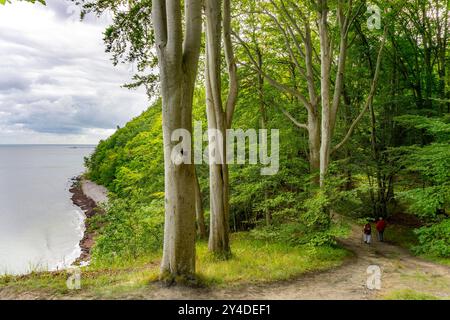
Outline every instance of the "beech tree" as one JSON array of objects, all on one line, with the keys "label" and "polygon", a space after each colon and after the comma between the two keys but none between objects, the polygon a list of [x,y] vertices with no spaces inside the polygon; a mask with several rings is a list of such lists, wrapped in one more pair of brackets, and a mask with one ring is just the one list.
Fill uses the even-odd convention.
[{"label": "beech tree", "polygon": [[[286,50],[289,60],[289,64],[306,84],[305,90],[296,79],[291,87],[280,79],[277,79],[267,71],[262,69],[252,49],[239,34],[234,34],[245,50],[250,59],[251,67],[261,74],[273,86],[282,92],[295,98],[307,111],[307,120],[304,124],[281,106],[278,107],[288,119],[296,126],[307,131],[309,143],[309,159],[311,172],[318,172],[320,178],[315,181],[323,188],[330,161],[331,154],[339,149],[347,142],[355,127],[367,111],[376,92],[376,87],[380,69],[381,57],[385,40],[384,34],[380,46],[377,67],[371,83],[371,88],[366,98],[366,102],[358,116],[354,119],[342,141],[333,146],[332,140],[336,123],[336,119],[341,100],[345,78],[345,67],[347,62],[348,38],[351,28],[357,17],[361,14],[362,4],[357,6],[351,1],[338,1],[334,9],[334,17],[337,27],[332,29],[330,18],[330,3],[326,0],[320,0],[302,4],[289,0],[271,0],[266,2],[259,14],[269,17]],[[336,35],[331,33],[336,29]]]},{"label": "beech tree", "polygon": [[[154,93],[158,87],[162,101],[162,122],[164,153],[165,197],[165,218],[163,256],[161,264],[161,279],[171,281],[193,277],[195,269],[196,208],[199,208],[195,197],[200,195],[196,190],[197,184],[193,162],[177,164],[172,161],[172,154],[174,147],[180,141],[171,141],[174,130],[183,129],[192,134],[192,113],[193,97],[200,53],[202,29],[202,0],[146,0],[134,2],[126,1],[88,1],[84,3],[82,16],[91,11],[99,15],[108,10],[113,12],[114,20],[112,25],[107,28],[105,35],[107,51],[112,53],[114,65],[120,62],[137,62],[137,72],[132,83],[128,87],[146,86],[150,94]],[[187,155],[192,157],[192,150],[182,150]],[[158,66],[158,74],[150,72]]]},{"label": "beech tree", "polygon": [[[210,132],[210,148],[214,148],[217,157],[210,157],[210,223],[209,250],[216,254],[226,257],[230,254],[229,235],[229,179],[228,166],[226,162],[226,129],[230,128],[237,99],[238,89],[237,71],[231,39],[231,13],[230,0],[206,0],[205,4],[206,26],[206,65],[205,70],[208,128],[214,130]],[[221,73],[222,57],[221,51],[223,41],[229,79],[228,95],[225,103],[222,102]],[[220,132],[221,138],[212,136],[211,132]]]},{"label": "beech tree", "polygon": [[177,165],[171,161],[171,155],[175,142],[171,141],[172,133],[178,129],[184,129],[192,133],[192,105],[201,41],[201,29],[202,21],[201,16],[202,0],[186,0],[184,11],[184,29],[183,24],[181,1],[177,0],[152,0],[152,17],[155,33],[155,42],[158,55],[158,60],[163,108],[163,126],[165,177],[165,216],[164,243],[163,255],[161,267],[162,277],[189,276],[195,274],[195,196],[194,192],[195,182],[195,176],[194,165],[184,163]]}]

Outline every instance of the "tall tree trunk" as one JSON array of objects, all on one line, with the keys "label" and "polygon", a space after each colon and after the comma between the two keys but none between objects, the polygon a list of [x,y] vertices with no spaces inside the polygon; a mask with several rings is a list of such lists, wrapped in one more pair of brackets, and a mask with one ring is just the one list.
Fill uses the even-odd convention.
[{"label": "tall tree trunk", "polygon": [[[152,16],[155,32],[155,39],[159,65],[162,102],[165,180],[165,219],[163,257],[161,264],[161,280],[174,281],[192,278],[195,272],[195,174],[193,162],[176,165],[172,160],[173,147],[179,143],[171,139],[173,132],[178,129],[184,129],[192,133],[192,108],[194,87],[197,71],[201,40],[201,0],[185,0],[185,36],[183,41],[182,12],[180,0],[152,0]],[[191,146],[188,154],[192,155]]]},{"label": "tall tree trunk", "polygon": [[308,111],[308,124],[307,122],[308,130],[309,152],[309,157],[310,171],[314,176],[312,183],[317,186],[320,184],[320,178],[319,174],[320,170],[320,156],[321,136],[320,132],[321,128],[320,119],[317,115],[310,111]]},{"label": "tall tree trunk", "polygon": [[[228,166],[226,162],[226,129],[230,127],[237,99],[238,90],[236,66],[231,41],[231,15],[230,0],[206,0],[205,4],[206,24],[206,65],[205,69],[208,128],[215,131],[222,139],[210,137],[209,148],[213,147],[219,155],[214,158],[220,162],[216,164],[210,156],[210,225],[209,250],[215,254],[224,257],[230,256],[231,252],[229,242],[229,179]],[[226,109],[223,109],[221,83],[221,58],[222,22],[223,24],[223,36],[229,79],[229,91],[226,103]]]},{"label": "tall tree trunk", "polygon": [[198,176],[194,165],[195,175],[195,186],[194,184],[195,190],[195,209],[196,213],[197,229],[197,233],[199,237],[203,239],[207,237],[207,232],[205,222],[204,213],[204,209],[203,205],[202,198]]},{"label": "tall tree trunk", "polygon": [[[257,74],[258,80],[258,97],[259,101],[260,121],[260,129],[264,130],[267,129],[267,115],[265,103],[264,98],[264,79],[263,74],[259,73]],[[256,53],[258,66],[258,70],[263,70],[263,58],[260,49],[258,45],[256,45]],[[266,210],[265,215],[266,225],[269,226],[272,224],[272,214],[270,210]],[[267,187],[264,191],[264,197],[266,201],[269,196],[269,191],[268,193]]]},{"label": "tall tree trunk", "polygon": [[424,49],[424,56],[425,78],[425,90],[426,98],[425,103],[427,109],[431,109],[433,105],[432,103],[433,81],[433,72],[432,55],[433,45],[431,37],[429,33],[430,31],[431,33],[429,19],[430,21],[429,12],[427,9],[427,1],[421,1],[422,21],[422,32],[421,32]]},{"label": "tall tree trunk", "polygon": [[[349,95],[348,96],[348,91],[344,83],[343,90],[343,99],[345,107],[345,122],[349,125],[351,125],[352,120],[351,113],[351,109],[352,101]],[[347,178],[344,186],[345,190],[349,191],[353,189],[353,182],[351,166],[346,166],[345,171]],[[344,150],[345,158],[350,160],[351,156],[351,147],[347,146],[346,145]]]},{"label": "tall tree trunk", "polygon": [[328,15],[329,9],[327,0],[318,0],[319,14],[319,19],[318,23],[319,27],[320,49],[321,71],[321,102],[322,106],[321,127],[320,167],[320,185],[322,189],[324,187],[325,177],[328,170],[329,162],[330,159],[332,126],[330,122],[332,113],[331,109],[330,100],[331,96],[330,92],[331,84],[330,78],[331,64],[331,60],[330,39],[328,25]]}]

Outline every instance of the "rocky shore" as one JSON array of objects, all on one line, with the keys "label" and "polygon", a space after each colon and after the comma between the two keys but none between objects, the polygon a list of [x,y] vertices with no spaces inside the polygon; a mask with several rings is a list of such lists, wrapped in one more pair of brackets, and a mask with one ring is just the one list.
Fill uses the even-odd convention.
[{"label": "rocky shore", "polygon": [[100,214],[104,214],[100,204],[107,201],[107,189],[81,177],[77,177],[73,179],[72,187],[68,190],[72,193],[72,200],[75,205],[81,208],[86,217],[85,224],[85,230],[83,238],[80,241],[81,255],[74,263],[74,265],[78,265],[89,262],[91,254],[91,248],[93,247],[95,234],[91,229],[89,219],[95,215]]}]

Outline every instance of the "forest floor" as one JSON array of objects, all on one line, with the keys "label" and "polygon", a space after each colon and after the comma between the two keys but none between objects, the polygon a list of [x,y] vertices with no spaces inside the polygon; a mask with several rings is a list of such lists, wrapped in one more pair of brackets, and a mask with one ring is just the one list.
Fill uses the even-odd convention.
[{"label": "forest floor", "polygon": [[[305,275],[297,279],[266,284],[238,286],[231,289],[227,288],[197,289],[182,287],[165,288],[154,284],[151,290],[140,290],[132,293],[128,293],[116,298],[133,299],[290,299],[327,299],[331,300],[342,299],[349,300],[415,298],[424,299],[450,299],[450,267],[423,260],[410,254],[406,249],[393,245],[388,242],[379,242],[375,239],[369,246],[362,241],[360,226],[353,225],[351,236],[340,241],[341,245],[354,253],[354,257],[347,262],[343,266],[322,272]],[[369,290],[366,283],[369,275],[366,270],[372,265],[380,266],[381,272],[381,290]]]}]

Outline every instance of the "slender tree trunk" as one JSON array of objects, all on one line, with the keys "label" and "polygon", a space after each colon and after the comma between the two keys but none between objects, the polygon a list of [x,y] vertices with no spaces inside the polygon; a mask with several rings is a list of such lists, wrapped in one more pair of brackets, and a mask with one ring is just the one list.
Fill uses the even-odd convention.
[{"label": "slender tree trunk", "polygon": [[205,6],[206,20],[206,95],[208,126],[209,130],[215,130],[221,137],[210,138],[209,147],[215,149],[217,164],[210,156],[210,223],[209,250],[215,254],[220,256],[227,257],[231,253],[229,242],[229,203],[228,166],[226,162],[226,139],[227,115],[223,108],[221,93],[221,82],[220,71],[221,63],[222,15],[222,0],[206,0]]},{"label": "slender tree trunk", "polygon": [[[202,196],[198,177],[197,172],[195,172],[195,203],[196,203],[195,207],[196,213],[197,229],[197,233],[199,237],[203,239],[207,237],[207,232],[205,223],[204,212],[203,204],[202,200]],[[194,169],[195,171],[195,167],[194,165]]]},{"label": "slender tree trunk", "polygon": [[[260,129],[267,129],[267,115],[265,103],[264,98],[264,78],[262,74],[258,72],[258,97],[259,101],[260,121]],[[263,58],[260,50],[258,45],[256,45],[256,51],[258,67],[258,71],[263,69]],[[266,225],[269,226],[272,224],[272,215],[270,210],[266,210],[265,215]],[[266,188],[264,191],[264,197],[266,201],[269,197],[269,193]]]},{"label": "slender tree trunk", "polygon": [[320,120],[318,116],[312,112],[308,111],[308,129],[309,151],[309,157],[310,171],[312,174],[316,174],[313,179],[313,184],[317,186],[320,184],[320,178],[319,174],[320,168],[320,156],[321,136],[320,132],[321,128]]},{"label": "slender tree trunk", "polygon": [[[349,125],[351,125],[352,120],[351,113],[351,107],[352,101],[349,95],[345,85],[343,87],[343,97],[345,108],[345,122]],[[345,190],[349,191],[353,189],[353,181],[351,167],[347,166],[345,169],[346,174],[347,178],[345,184]],[[350,159],[351,157],[351,150],[349,146],[345,146],[344,154],[346,159]]]},{"label": "slender tree trunk", "polygon": [[428,109],[432,109],[433,76],[432,53],[433,48],[432,40],[428,33],[430,27],[428,14],[427,10],[426,1],[421,1],[422,20],[423,18],[422,25],[422,38],[424,49],[425,76],[425,88],[426,98],[425,102]]},{"label": "slender tree trunk", "polygon": [[332,114],[330,102],[331,95],[330,93],[331,83],[330,79],[331,63],[331,58],[330,39],[328,25],[328,15],[329,9],[327,0],[318,0],[319,12],[319,19],[318,23],[319,27],[320,49],[321,69],[321,101],[322,105],[321,128],[320,166],[320,185],[322,189],[324,186],[325,178],[328,168],[330,159],[332,126],[330,122]]}]

